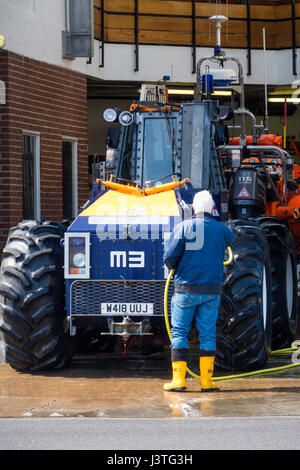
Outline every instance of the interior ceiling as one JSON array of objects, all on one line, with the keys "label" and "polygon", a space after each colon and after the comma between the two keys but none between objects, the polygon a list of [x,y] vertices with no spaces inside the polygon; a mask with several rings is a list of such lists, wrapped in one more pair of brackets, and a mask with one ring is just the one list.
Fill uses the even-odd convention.
[{"label": "interior ceiling", "polygon": [[[132,101],[139,100],[139,90],[141,86],[140,82],[105,81],[98,80],[88,78],[87,91],[88,99],[113,100],[125,100]],[[260,85],[256,86],[252,85],[245,85],[245,104],[247,108],[256,114],[264,114],[264,86]],[[192,95],[186,96],[188,95],[169,95],[169,101],[173,102],[189,101],[193,99]],[[169,83],[170,88],[183,89],[194,89],[194,83],[187,84],[177,83]],[[218,98],[225,104],[230,104],[230,98]],[[274,87],[268,89],[269,92],[274,91]]]},{"label": "interior ceiling", "polygon": [[140,83],[136,82],[112,81],[106,81],[87,78],[87,93],[88,99],[138,99]]},{"label": "interior ceiling", "polygon": [[[140,82],[109,81],[98,80],[91,78],[88,78],[87,83],[87,93],[88,99],[121,99],[134,100],[139,99],[139,90],[141,86]],[[264,86],[260,85],[245,85],[245,90],[246,98],[252,101],[258,99],[260,100],[264,93]],[[180,83],[169,83],[170,87],[178,89],[191,89],[196,85],[193,83],[184,84]],[[268,90],[270,91],[274,91],[274,87]],[[185,95],[184,99],[186,99]]]},{"label": "interior ceiling", "polygon": [[[131,102],[139,100],[139,90],[141,86],[141,82],[106,81],[90,78],[88,78],[87,89],[87,95],[89,100],[97,99],[102,100],[107,100],[107,106],[109,107],[109,101],[117,101],[126,100]],[[265,92],[264,85],[245,85],[245,107],[257,117],[265,115]],[[284,112],[282,103],[268,103],[268,112],[269,116],[277,116],[281,118]],[[175,103],[191,101],[194,97],[191,95],[169,95],[169,101]],[[187,84],[179,83],[169,83],[170,87],[178,89],[194,89],[194,83]],[[276,87],[272,86],[268,88],[268,94],[271,93],[275,96],[284,90],[286,91],[288,87]],[[292,103],[287,103],[287,115],[290,116],[294,114],[297,109],[296,105]],[[224,105],[230,105],[231,98],[225,97],[219,98],[220,103]]]}]

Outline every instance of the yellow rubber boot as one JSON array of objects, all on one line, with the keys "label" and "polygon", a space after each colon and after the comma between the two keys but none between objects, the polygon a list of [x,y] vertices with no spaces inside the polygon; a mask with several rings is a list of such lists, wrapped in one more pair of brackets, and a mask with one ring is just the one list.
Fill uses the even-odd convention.
[{"label": "yellow rubber boot", "polygon": [[219,389],[213,381],[211,381],[211,378],[213,374],[214,368],[214,360],[215,360],[214,356],[206,356],[208,357],[202,356],[204,357],[200,357],[200,369],[201,387],[201,391],[203,392],[207,392],[218,391]]},{"label": "yellow rubber boot", "polygon": [[172,363],[173,377],[172,382],[164,384],[164,387],[163,387],[165,391],[177,391],[181,392],[186,390],[186,382],[185,378],[186,376],[187,362],[181,361],[174,361]]}]

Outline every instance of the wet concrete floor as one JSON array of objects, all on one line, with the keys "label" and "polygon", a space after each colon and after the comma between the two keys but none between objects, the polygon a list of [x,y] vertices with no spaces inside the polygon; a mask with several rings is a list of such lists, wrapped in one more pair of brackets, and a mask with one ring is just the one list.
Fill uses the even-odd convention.
[{"label": "wet concrete floor", "polygon": [[[15,371],[7,364],[0,364],[0,418],[19,417],[29,418],[58,417],[132,418],[183,418],[273,416],[300,416],[300,367],[294,367],[281,372],[218,381],[220,391],[216,393],[201,393],[199,380],[188,376],[187,381],[187,392],[163,392],[163,384],[171,378],[170,363],[161,356],[138,357],[133,354],[123,358],[119,355],[92,355],[82,355],[74,358],[72,364],[68,369],[34,374],[26,374]],[[292,364],[291,356],[286,357],[272,357],[263,368],[272,368]],[[215,370],[215,377],[225,377],[224,371]]]}]

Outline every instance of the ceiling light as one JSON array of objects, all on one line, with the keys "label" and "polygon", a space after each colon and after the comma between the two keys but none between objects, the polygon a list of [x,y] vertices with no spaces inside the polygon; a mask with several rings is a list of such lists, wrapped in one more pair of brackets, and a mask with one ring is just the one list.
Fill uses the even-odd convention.
[{"label": "ceiling light", "polygon": [[194,90],[185,89],[179,90],[181,89],[168,89],[168,94],[181,95],[192,95],[194,94]]},{"label": "ceiling light", "polygon": [[[171,94],[176,95],[194,95],[194,90],[190,89],[181,89],[183,90],[177,89],[168,89],[168,94],[171,95]],[[231,96],[232,92],[231,91],[219,90],[212,93],[213,96]]]},{"label": "ceiling light", "polygon": [[[278,96],[278,97],[283,95],[284,96],[289,96],[293,94],[297,88],[297,86],[295,87],[289,87],[275,88],[275,90],[273,91],[269,91],[268,94],[270,96]],[[299,85],[299,83],[296,84]]]},{"label": "ceiling light", "polygon": [[231,96],[232,94],[232,92],[231,91],[220,90],[213,92],[213,94],[211,95],[216,96]]},{"label": "ceiling light", "polygon": [[300,102],[300,98],[294,98],[276,97],[268,98],[268,102],[275,103],[284,103],[286,99],[287,104],[288,103],[299,104]]}]

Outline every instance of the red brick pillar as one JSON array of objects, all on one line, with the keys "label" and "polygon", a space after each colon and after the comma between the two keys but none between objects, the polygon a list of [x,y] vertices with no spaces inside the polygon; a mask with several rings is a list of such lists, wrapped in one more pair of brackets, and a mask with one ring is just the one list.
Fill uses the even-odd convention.
[{"label": "red brick pillar", "polygon": [[40,137],[40,189],[41,219],[62,221],[62,141],[65,136],[78,141],[78,200],[79,208],[88,198],[89,191],[88,180],[87,101],[86,76],[62,67],[55,66],[28,58],[2,49],[0,53],[0,80],[4,81],[6,86],[6,104],[0,106],[0,251],[6,239],[9,227],[13,226],[23,218],[22,185],[22,135],[23,131],[38,133]]}]

